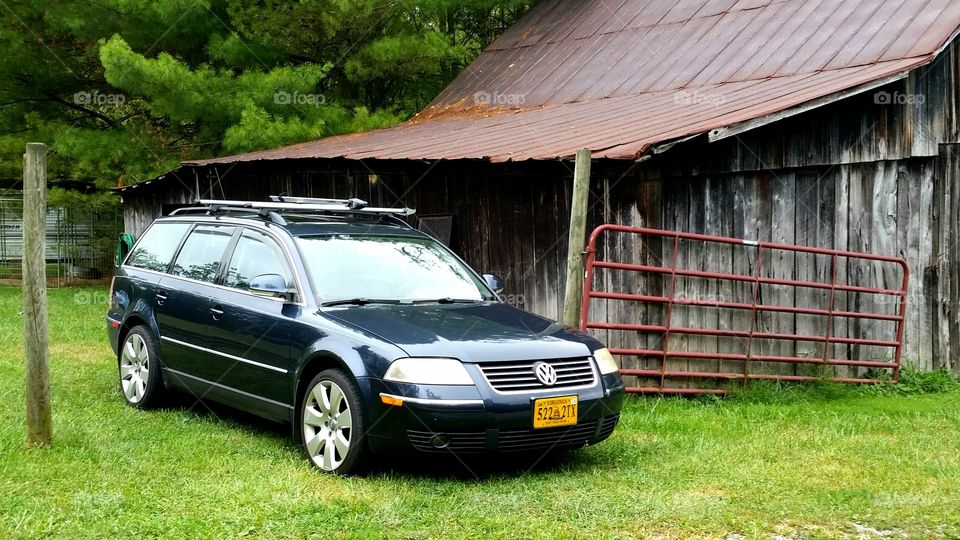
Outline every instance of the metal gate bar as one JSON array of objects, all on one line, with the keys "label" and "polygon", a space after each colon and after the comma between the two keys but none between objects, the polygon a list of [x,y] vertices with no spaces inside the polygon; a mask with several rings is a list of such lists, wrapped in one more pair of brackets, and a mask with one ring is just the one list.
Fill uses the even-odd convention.
[{"label": "metal gate bar", "polygon": [[[585,331],[590,329],[662,334],[661,349],[610,347],[614,355],[654,359],[660,362],[660,369],[624,368],[620,373],[656,380],[658,385],[629,387],[627,391],[637,393],[694,394],[702,393],[721,394],[725,391],[719,388],[682,388],[666,386],[672,379],[732,381],[766,380],[799,381],[822,380],[814,376],[751,372],[750,365],[757,362],[804,365],[840,366],[891,370],[895,383],[899,378],[904,331],[909,270],[905,259],[866,253],[738,239],[726,237],[606,224],[593,230],[588,242],[583,300],[580,327]],[[754,248],[756,253],[752,275],[689,269],[678,267],[681,244],[690,241]],[[664,246],[672,244],[669,267],[601,260],[597,259],[597,244],[602,235],[611,233],[635,235],[642,241],[653,237],[670,240]],[[762,275],[764,250],[830,256],[829,282],[779,278]],[[902,282],[899,290],[838,282],[838,263],[840,258],[898,265],[902,271]],[[591,299],[600,299],[665,305],[664,322],[660,324],[627,322],[590,321]],[[741,310],[750,312],[750,330],[735,330],[716,328],[698,328],[674,324],[674,307],[678,305],[699,308]],[[666,295],[594,290],[595,271],[599,269],[669,276]],[[677,276],[752,284],[752,303],[715,299],[677,298]],[[759,313],[779,313],[825,317],[824,332],[820,334],[757,331],[757,322]],[[830,291],[826,308],[761,303],[762,285]],[[677,335],[728,337],[746,339],[746,352],[742,354],[705,351],[671,351],[670,337]],[[838,319],[896,322],[896,335],[885,339],[836,336],[833,323]],[[836,308],[836,292],[895,297],[899,303],[896,315],[892,314]],[[808,342],[822,344],[822,353],[817,356],[802,356],[755,354],[752,347],[757,340]],[[893,350],[893,361],[853,358],[833,358],[830,352],[833,344],[888,348]],[[743,372],[726,372],[692,369],[680,370],[667,368],[670,359],[743,361]],[[845,377],[833,376],[827,380],[846,383],[878,383],[884,380],[866,376]]]}]

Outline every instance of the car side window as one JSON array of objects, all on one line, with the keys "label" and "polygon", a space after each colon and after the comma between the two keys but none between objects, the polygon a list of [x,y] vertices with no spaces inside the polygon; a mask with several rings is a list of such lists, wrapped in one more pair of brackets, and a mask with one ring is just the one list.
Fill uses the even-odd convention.
[{"label": "car side window", "polygon": [[184,243],[178,255],[172,271],[174,275],[212,283],[217,277],[225,250],[237,227],[229,226],[201,225],[193,229]]},{"label": "car side window", "polygon": [[248,229],[244,229],[238,241],[228,268],[226,279],[226,285],[237,289],[248,290],[251,279],[257,275],[268,274],[277,274],[283,276],[289,285],[293,280],[280,247],[268,236],[262,233]]},{"label": "car side window", "polygon": [[160,272],[166,272],[172,258],[184,235],[190,227],[190,223],[176,222],[159,222],[151,226],[128,257],[125,264],[134,267]]}]

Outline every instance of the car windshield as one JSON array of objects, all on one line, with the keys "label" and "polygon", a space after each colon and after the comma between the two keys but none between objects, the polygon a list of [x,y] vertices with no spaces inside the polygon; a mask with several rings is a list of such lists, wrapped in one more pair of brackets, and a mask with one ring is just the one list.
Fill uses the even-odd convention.
[{"label": "car windshield", "polygon": [[297,236],[296,241],[304,259],[306,268],[321,304],[357,301],[372,302],[482,301],[494,299],[491,294],[470,269],[439,243],[429,238],[360,235]]}]

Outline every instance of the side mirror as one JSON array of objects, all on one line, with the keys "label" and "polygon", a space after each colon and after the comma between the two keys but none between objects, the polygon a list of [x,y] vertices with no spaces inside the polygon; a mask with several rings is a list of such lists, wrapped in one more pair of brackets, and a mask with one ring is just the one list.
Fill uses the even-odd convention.
[{"label": "side mirror", "polygon": [[272,297],[279,297],[287,299],[291,299],[292,295],[284,277],[277,274],[264,274],[253,277],[250,281],[249,289],[251,293],[259,296]]},{"label": "side mirror", "polygon": [[503,292],[504,288],[504,284],[502,278],[495,274],[490,273],[486,273],[482,275],[482,276],[487,286],[499,295]]}]

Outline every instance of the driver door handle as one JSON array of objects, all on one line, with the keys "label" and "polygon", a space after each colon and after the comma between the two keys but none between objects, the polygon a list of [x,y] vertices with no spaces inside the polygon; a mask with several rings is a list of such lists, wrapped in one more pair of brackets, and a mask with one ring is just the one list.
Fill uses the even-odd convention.
[{"label": "driver door handle", "polygon": [[214,320],[220,320],[224,312],[221,305],[216,305],[212,307],[211,306],[210,311]]}]

